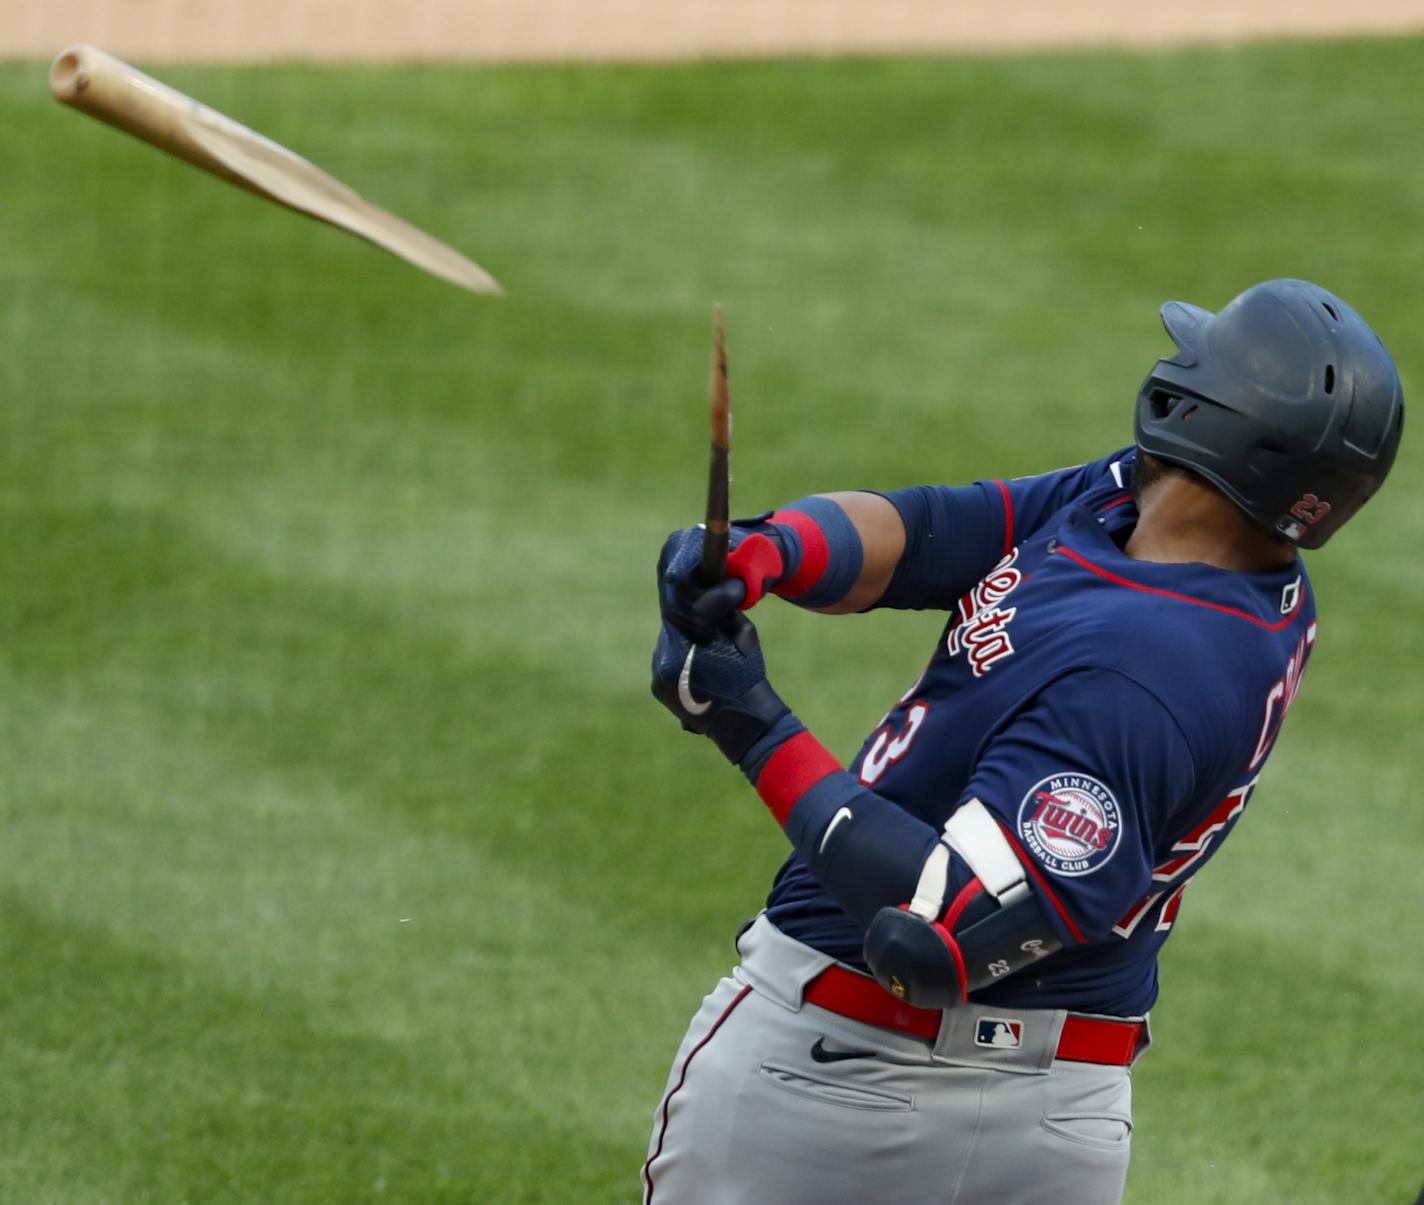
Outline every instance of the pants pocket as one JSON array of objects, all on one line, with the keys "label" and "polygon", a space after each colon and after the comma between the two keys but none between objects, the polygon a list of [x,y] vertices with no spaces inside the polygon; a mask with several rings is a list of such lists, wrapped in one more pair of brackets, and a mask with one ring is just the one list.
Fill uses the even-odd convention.
[{"label": "pants pocket", "polygon": [[1127,1149],[1132,1131],[1131,1117],[1117,1113],[1089,1112],[1058,1112],[1044,1116],[1041,1121],[1042,1128],[1057,1137],[1099,1150],[1114,1151]]},{"label": "pants pocket", "polygon": [[809,1075],[804,1071],[772,1061],[762,1061],[759,1070],[760,1076],[775,1087],[808,1098],[839,1106],[872,1111],[912,1111],[914,1104],[913,1097],[847,1082]]},{"label": "pants pocket", "polygon": [[1132,1129],[1131,1077],[1123,1068],[1058,1063],[1044,1080],[1040,1124],[1043,1131],[1057,1139],[1100,1152],[1119,1152],[1125,1155],[1129,1148]]}]

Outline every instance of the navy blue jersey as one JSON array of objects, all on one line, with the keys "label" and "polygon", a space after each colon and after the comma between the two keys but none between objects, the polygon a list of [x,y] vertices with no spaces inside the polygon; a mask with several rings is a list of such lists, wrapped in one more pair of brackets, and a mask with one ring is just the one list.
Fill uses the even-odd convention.
[{"label": "navy blue jersey", "polygon": [[[1039,477],[886,495],[902,510],[927,500],[954,552],[937,605],[951,614],[923,675],[865,742],[850,768],[864,784],[938,830],[965,800],[981,799],[1014,845],[1066,949],[974,994],[972,1000],[1012,1007],[1063,1008],[1113,1015],[1143,1014],[1157,997],[1156,961],[1191,877],[1220,845],[1245,808],[1302,677],[1316,634],[1314,599],[1302,564],[1260,573],[1234,573],[1202,564],[1162,564],[1132,559],[1121,549],[1138,518],[1129,489],[1136,452],[1130,448],[1095,463]],[[786,933],[861,969],[863,934],[794,853],[778,873],[768,901],[768,916]]]}]

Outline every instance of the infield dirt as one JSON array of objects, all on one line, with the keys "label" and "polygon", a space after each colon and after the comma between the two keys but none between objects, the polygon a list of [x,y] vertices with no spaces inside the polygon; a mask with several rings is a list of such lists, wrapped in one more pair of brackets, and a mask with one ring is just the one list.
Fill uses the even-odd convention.
[{"label": "infield dirt", "polygon": [[1147,5],[1138,0],[1009,0],[989,5],[933,0],[736,0],[407,0],[247,0],[241,5],[202,0],[8,0],[0,34],[0,57],[47,57],[71,41],[91,41],[117,54],[150,60],[339,59],[605,60],[963,50],[994,51],[1077,45],[1216,43],[1275,37],[1407,32],[1424,29],[1424,0],[1360,0],[1347,6],[1321,0],[1202,0],[1192,5]]}]

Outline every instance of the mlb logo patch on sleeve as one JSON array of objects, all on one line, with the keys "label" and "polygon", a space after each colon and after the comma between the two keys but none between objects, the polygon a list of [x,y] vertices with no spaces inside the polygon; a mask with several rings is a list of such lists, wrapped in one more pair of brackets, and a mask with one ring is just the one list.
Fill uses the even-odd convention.
[{"label": "mlb logo patch on sleeve", "polygon": [[1023,1026],[1022,1022],[1005,1018],[983,1017],[977,1023],[975,1041],[976,1046],[1009,1049],[1016,1049],[1022,1046]]}]

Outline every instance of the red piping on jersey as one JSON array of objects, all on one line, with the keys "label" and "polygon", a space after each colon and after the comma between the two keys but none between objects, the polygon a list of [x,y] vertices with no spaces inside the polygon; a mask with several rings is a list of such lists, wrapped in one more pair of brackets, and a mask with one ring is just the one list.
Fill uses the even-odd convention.
[{"label": "red piping on jersey", "polygon": [[662,1101],[660,1131],[656,1147],[643,1166],[641,1175],[647,1190],[644,1205],[651,1205],[653,1189],[650,1166],[661,1155],[667,1131],[670,1100],[684,1086],[689,1065],[698,1052],[709,1042],[721,1026],[752,989],[748,984],[736,996],[713,1024],[708,1032],[689,1053],[683,1064],[677,1084],[667,1094]]},{"label": "red piping on jersey", "polygon": [[755,789],[783,829],[794,806],[809,789],[828,776],[842,769],[838,760],[808,731],[803,730],[779,745],[770,756],[757,777]]},{"label": "red piping on jersey", "polygon": [[1138,591],[1165,597],[1202,607],[1240,618],[1271,632],[1281,631],[1297,617],[1303,604],[1305,591],[1301,590],[1292,610],[1278,622],[1270,623],[1241,610],[1175,592],[1147,586],[1119,576],[1089,561],[1080,554],[1060,544],[1055,550],[1055,554],[1061,554],[1111,583]]},{"label": "red piping on jersey", "polygon": [[1008,556],[1014,547],[1015,521],[1012,496],[1006,483],[1002,481],[995,482],[1001,492],[1005,514],[1005,538],[1003,550],[1003,556]]},{"label": "red piping on jersey", "polygon": [[1123,494],[1110,500],[1098,509],[1097,513],[1104,513],[1132,500],[1132,494]]},{"label": "red piping on jersey", "polygon": [[783,597],[794,598],[811,589],[822,578],[830,559],[830,544],[822,528],[810,515],[795,510],[778,510],[771,516],[770,523],[789,527],[799,535],[802,547],[802,559],[794,574],[777,585],[773,592]]},{"label": "red piping on jersey", "polygon": [[1072,935],[1079,943],[1084,943],[1086,939],[1065,908],[1013,834],[1001,821],[996,821],[1011,845],[1024,867],[1032,876],[1045,896],[1053,906]]}]

